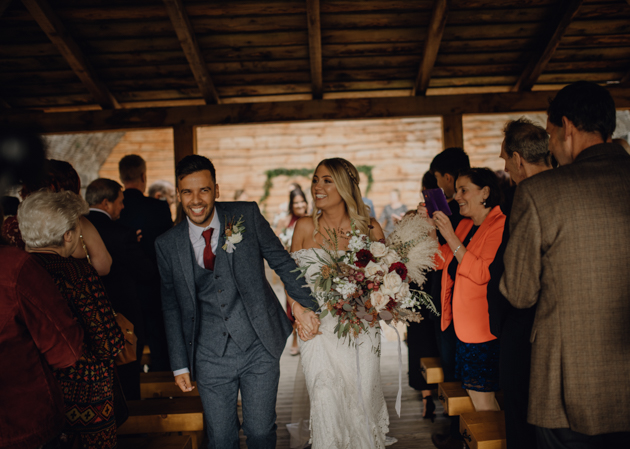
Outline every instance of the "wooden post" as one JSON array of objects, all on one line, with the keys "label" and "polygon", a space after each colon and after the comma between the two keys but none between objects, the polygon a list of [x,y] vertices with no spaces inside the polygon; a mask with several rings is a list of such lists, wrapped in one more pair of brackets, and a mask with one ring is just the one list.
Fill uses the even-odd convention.
[{"label": "wooden post", "polygon": [[174,145],[174,153],[175,165],[186,156],[190,155],[197,154],[197,143],[196,128],[191,125],[178,125],[173,127]]},{"label": "wooden post", "polygon": [[463,139],[463,129],[462,114],[449,114],[442,116],[442,126],[443,148],[444,149],[451,147],[458,147],[463,148],[464,144]]}]

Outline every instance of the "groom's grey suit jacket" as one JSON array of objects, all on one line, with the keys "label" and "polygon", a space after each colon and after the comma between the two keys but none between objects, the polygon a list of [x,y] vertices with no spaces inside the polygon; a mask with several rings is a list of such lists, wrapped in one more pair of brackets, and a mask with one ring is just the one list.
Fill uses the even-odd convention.
[{"label": "groom's grey suit jacket", "polygon": [[[297,280],[298,273],[291,273],[297,266],[271,229],[269,224],[262,215],[256,203],[250,202],[217,202],[214,207],[220,221],[219,239],[213,276],[205,276],[206,281],[215,283],[211,290],[218,299],[213,315],[219,316],[227,309],[219,309],[222,297],[240,300],[246,313],[225,318],[230,320],[229,327],[236,332],[250,326],[270,354],[279,358],[284,348],[292,327],[281,305],[265,277],[264,258],[281,279],[291,297],[305,307],[314,308],[315,303],[303,278]],[[194,254],[189,235],[187,219],[158,238],[155,245],[162,286],[163,311],[172,370],[188,368],[194,380],[195,353],[200,326],[212,322],[212,329],[203,329],[204,340],[211,336],[212,341],[204,342],[204,347],[225,345],[227,326],[221,321],[209,321],[200,316],[201,305],[198,297],[195,279]],[[237,220],[242,216],[245,228],[242,240],[231,254],[222,249],[226,239],[224,233],[226,221]],[[222,348],[216,354],[221,357]]]}]

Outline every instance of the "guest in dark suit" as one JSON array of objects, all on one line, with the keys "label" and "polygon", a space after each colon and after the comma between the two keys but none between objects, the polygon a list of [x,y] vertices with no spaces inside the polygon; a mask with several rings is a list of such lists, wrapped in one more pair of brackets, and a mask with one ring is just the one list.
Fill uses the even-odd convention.
[{"label": "guest in dark suit", "polygon": [[149,282],[154,273],[151,269],[150,261],[144,253],[139,245],[135,231],[124,226],[117,221],[124,206],[122,188],[116,181],[100,178],[91,183],[86,189],[86,199],[90,206],[90,211],[87,217],[99,232],[112,258],[112,266],[109,274],[102,277],[103,283],[115,311],[121,313],[134,324],[134,330],[138,338],[137,349],[137,360],[118,367],[124,393],[127,399],[140,399],[139,381],[140,365],[145,338],[142,312],[138,294],[139,286],[139,281]]},{"label": "guest in dark suit", "polygon": [[[446,197],[451,213],[449,217],[452,226],[455,230],[463,218],[459,211],[459,205],[454,199],[456,191],[456,181],[460,171],[470,168],[469,157],[462,148],[450,147],[436,155],[431,163],[430,170],[436,178],[438,187],[442,188]],[[455,358],[457,338],[452,324],[444,331],[441,330],[439,317],[429,314],[430,319],[435,319],[437,339],[445,381],[453,381],[457,380],[455,373]],[[435,434],[431,436],[435,446],[445,448],[461,446],[459,427],[459,416],[451,417],[450,435]],[[441,291],[442,269],[429,273],[432,290],[429,292],[438,311],[441,311]],[[446,241],[439,231],[437,233],[439,244],[444,245]]]},{"label": "guest in dark suit", "polygon": [[630,155],[618,145],[607,143],[616,127],[616,113],[613,99],[605,88],[591,82],[578,82],[563,88],[550,103],[546,130],[549,135],[549,149],[561,167],[538,174],[519,183],[514,200],[510,221],[510,238],[504,256],[505,272],[501,282],[501,291],[513,306],[520,309],[537,306],[531,335],[532,353],[528,421],[535,426],[539,448],[627,448],[630,435],[630,328],[630,275],[630,246],[626,243],[630,230]]},{"label": "guest in dark suit", "polygon": [[124,208],[120,214],[119,223],[141,234],[140,245],[147,256],[147,262],[151,265],[143,269],[153,270],[154,275],[149,282],[138,281],[140,287],[138,293],[143,315],[146,340],[151,352],[151,358],[150,367],[152,371],[170,371],[170,365],[160,297],[159,276],[154,246],[156,238],[172,227],[171,211],[167,202],[144,196],[147,184],[146,164],[143,158],[137,155],[127,155],[119,161],[119,175],[124,187]]},{"label": "guest in dark suit", "polygon": [[[529,340],[534,319],[535,307],[527,309],[518,309],[512,306],[499,291],[499,283],[504,271],[503,256],[509,239],[509,226],[505,225],[502,242],[490,268],[491,279],[488,285],[488,304],[490,319],[490,330],[500,341],[500,386],[504,393],[504,403],[507,449],[536,449],[536,441],[534,429],[527,421],[527,414],[530,374],[531,345]],[[500,156],[505,162],[505,170],[516,184],[541,172],[551,169],[551,159],[548,147],[548,135],[544,129],[523,118],[507,123],[504,129],[504,139],[502,143]],[[512,201],[504,201],[501,208],[506,217],[506,223],[510,216]]]}]

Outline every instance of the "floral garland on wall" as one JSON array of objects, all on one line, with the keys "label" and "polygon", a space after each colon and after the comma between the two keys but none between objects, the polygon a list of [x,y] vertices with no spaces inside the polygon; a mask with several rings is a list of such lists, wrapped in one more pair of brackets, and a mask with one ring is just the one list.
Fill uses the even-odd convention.
[{"label": "floral garland on wall", "polygon": [[[267,178],[264,185],[264,192],[258,203],[263,204],[270,195],[270,191],[273,186],[273,179],[278,176],[297,177],[310,177],[314,171],[314,169],[308,169],[304,168],[300,169],[293,169],[279,168],[265,171]],[[373,180],[372,170],[374,166],[362,165],[356,167],[359,172],[363,173],[367,176],[368,184],[365,192],[362,192],[364,196],[367,196],[371,189]]]}]

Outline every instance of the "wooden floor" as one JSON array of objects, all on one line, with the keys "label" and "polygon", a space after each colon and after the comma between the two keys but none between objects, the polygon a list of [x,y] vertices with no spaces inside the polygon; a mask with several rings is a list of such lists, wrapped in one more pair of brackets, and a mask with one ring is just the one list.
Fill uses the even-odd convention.
[{"label": "wooden floor", "polygon": [[[430,437],[432,432],[446,432],[449,423],[448,419],[442,416],[443,408],[435,396],[434,398],[437,406],[435,423],[421,419],[422,405],[420,394],[408,386],[407,371],[407,352],[405,344],[402,345],[403,373],[402,407],[400,419],[396,414],[394,407],[398,388],[398,379],[397,342],[383,339],[381,365],[383,388],[390,416],[390,430],[389,435],[398,439],[398,443],[390,447],[394,449],[429,449],[434,447]],[[277,449],[289,449],[289,435],[285,425],[290,421],[293,390],[296,371],[299,365],[299,357],[289,355],[289,345],[281,357],[281,372],[277,404]],[[241,431],[241,448],[246,448],[245,438]]]}]

